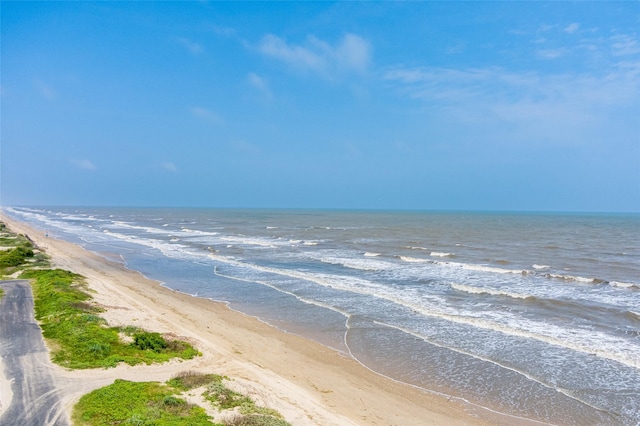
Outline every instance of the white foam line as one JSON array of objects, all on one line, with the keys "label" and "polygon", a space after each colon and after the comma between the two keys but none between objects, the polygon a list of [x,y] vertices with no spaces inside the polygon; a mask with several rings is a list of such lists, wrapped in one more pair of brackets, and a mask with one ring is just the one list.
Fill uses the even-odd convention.
[{"label": "white foam line", "polygon": [[[389,301],[395,304],[410,308],[426,316],[438,318],[451,322],[502,333],[507,335],[524,337],[561,347],[611,360],[635,368],[640,368],[640,360],[626,357],[619,354],[611,354],[603,348],[596,348],[582,344],[573,344],[561,338],[533,332],[523,328],[513,328],[503,324],[473,317],[469,318],[440,311],[430,311],[409,301],[400,299],[376,292],[370,289],[365,290],[357,288],[347,287],[337,282],[331,284],[317,277],[295,271],[288,271],[237,262],[219,256],[209,255],[213,259],[238,266],[274,274],[287,276],[315,283],[324,287],[337,288],[344,291],[370,296]],[[360,280],[364,286],[367,282]]]},{"label": "white foam line", "polygon": [[[550,425],[552,424],[498,411],[490,408],[470,401],[462,397],[451,395],[449,394],[402,381],[386,375],[371,368],[357,358],[353,353],[348,343],[347,338],[348,333],[351,328],[349,323],[352,317],[348,316],[345,323],[346,330],[344,334],[344,343],[351,358],[364,368],[377,375],[383,377],[396,383],[406,385],[419,390],[425,392],[445,398],[449,400],[453,399],[477,408],[491,412],[499,415],[506,416],[511,418],[529,421],[545,425]],[[385,324],[374,321],[372,322],[385,326]]]},{"label": "white foam line", "polygon": [[304,298],[292,292],[281,289],[267,282],[257,280],[241,278],[223,274],[217,271],[217,267],[214,267],[214,275],[233,280],[244,282],[255,283],[266,286],[278,292],[289,295],[302,302],[306,304],[312,305],[327,309],[340,314],[348,318],[350,317],[350,314],[334,307],[323,303]]},{"label": "white foam line", "polygon": [[373,320],[375,324],[400,331],[422,340],[434,346],[450,350],[457,353],[492,364],[513,372],[541,385],[546,388],[551,389],[563,394],[569,398],[579,402],[596,410],[609,413],[609,411],[598,407],[570,394],[564,389],[554,387],[524,372],[502,364],[494,360],[477,355],[460,349],[447,346],[431,341],[424,336],[401,327],[388,324],[379,321]]},{"label": "white foam line", "polygon": [[522,294],[514,293],[498,290],[464,285],[455,283],[450,283],[451,287],[457,290],[465,292],[472,294],[486,294],[494,296],[504,296],[517,299],[524,299],[533,298],[534,296],[526,294]]}]

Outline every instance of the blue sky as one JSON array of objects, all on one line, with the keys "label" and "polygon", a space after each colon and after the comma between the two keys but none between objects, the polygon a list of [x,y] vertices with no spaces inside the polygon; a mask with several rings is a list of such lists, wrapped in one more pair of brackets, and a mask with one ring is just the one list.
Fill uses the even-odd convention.
[{"label": "blue sky", "polygon": [[1,205],[86,205],[497,210],[588,211],[640,211],[640,2],[309,2],[299,3],[277,2],[1,2]]}]

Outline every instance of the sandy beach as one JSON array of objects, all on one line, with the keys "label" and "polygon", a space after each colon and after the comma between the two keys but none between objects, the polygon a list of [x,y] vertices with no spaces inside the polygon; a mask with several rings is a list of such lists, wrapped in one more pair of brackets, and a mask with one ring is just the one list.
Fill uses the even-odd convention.
[{"label": "sandy beach", "polygon": [[[114,369],[70,371],[56,366],[54,372],[66,410],[70,413],[73,406],[83,394],[111,383],[117,378],[138,381],[166,381],[180,371],[190,370],[227,375],[244,392],[251,395],[257,402],[278,410],[292,425],[450,425],[495,424],[501,422],[499,418],[459,402],[396,382],[372,372],[355,361],[308,339],[283,332],[256,319],[229,309],[225,304],[175,292],[115,262],[111,262],[74,244],[48,237],[27,225],[2,215],[1,219],[15,232],[27,235],[50,255],[53,265],[85,276],[95,301],[107,309],[102,315],[110,325],[134,325],[153,331],[172,333],[192,342],[203,354],[193,360],[159,365],[130,367],[122,365]],[[6,379],[0,374],[0,390],[9,388]],[[3,399],[0,411],[8,402]]]}]

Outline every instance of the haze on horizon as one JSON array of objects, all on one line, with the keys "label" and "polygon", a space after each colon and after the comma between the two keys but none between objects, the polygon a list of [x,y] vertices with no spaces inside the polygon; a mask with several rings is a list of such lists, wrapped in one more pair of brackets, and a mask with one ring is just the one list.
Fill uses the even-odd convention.
[{"label": "haze on horizon", "polygon": [[56,205],[487,210],[640,212],[640,2],[625,2],[19,2],[1,2],[1,88],[0,205]]}]

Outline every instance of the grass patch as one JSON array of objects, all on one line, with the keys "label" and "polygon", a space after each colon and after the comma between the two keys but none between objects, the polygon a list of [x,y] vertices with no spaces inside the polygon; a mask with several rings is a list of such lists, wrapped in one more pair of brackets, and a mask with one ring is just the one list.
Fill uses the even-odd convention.
[{"label": "grass patch", "polygon": [[225,424],[230,425],[265,426],[290,426],[277,411],[269,408],[257,406],[253,400],[248,396],[239,393],[225,386],[224,381],[228,378],[221,376],[216,376],[212,382],[208,385],[206,390],[203,394],[204,398],[209,401],[220,410],[227,410],[239,408],[239,413]]},{"label": "grass patch", "polygon": [[[31,279],[34,295],[36,319],[40,322],[44,337],[55,343],[51,345],[53,361],[65,367],[77,369],[113,367],[122,362],[132,365],[143,363],[165,362],[172,358],[191,359],[200,354],[190,344],[180,341],[167,341],[160,334],[147,332],[133,327],[121,328],[107,326],[106,321],[97,314],[102,310],[91,303],[91,297],[87,292],[83,277],[68,271],[57,269],[53,270],[30,270],[22,273],[21,278]],[[134,338],[132,343],[124,343],[119,335],[121,332]]]},{"label": "grass patch", "polygon": [[111,385],[94,391],[82,397],[74,408],[72,418],[74,424],[82,426],[133,425],[188,426],[213,425],[203,408],[188,403],[177,396],[174,388],[157,382],[131,382],[123,380],[117,380]]},{"label": "grass patch", "polygon": [[[173,425],[177,426],[184,425],[194,426],[205,425],[230,426],[292,426],[275,410],[256,406],[249,397],[230,390],[223,385],[223,380],[229,379],[215,374],[204,374],[191,371],[187,371],[178,374],[164,384],[156,382],[131,382],[123,380],[117,380],[111,385],[94,391],[82,397],[74,408],[72,416],[73,423],[80,426],[127,425]],[[234,415],[219,423],[213,422],[201,407],[188,404],[180,395],[184,391],[207,386],[205,394],[220,411],[240,407],[239,414]],[[219,403],[224,400],[224,404]]]},{"label": "grass patch", "polygon": [[200,387],[206,386],[215,381],[222,381],[223,377],[215,374],[205,374],[192,371],[185,371],[178,374],[168,381],[167,383],[176,388],[185,391]]},{"label": "grass patch", "polygon": [[10,275],[18,271],[34,268],[41,268],[49,266],[49,260],[47,255],[34,246],[33,242],[26,235],[12,233],[6,227],[4,223],[0,222],[0,247],[4,248],[0,252],[0,276]]}]

